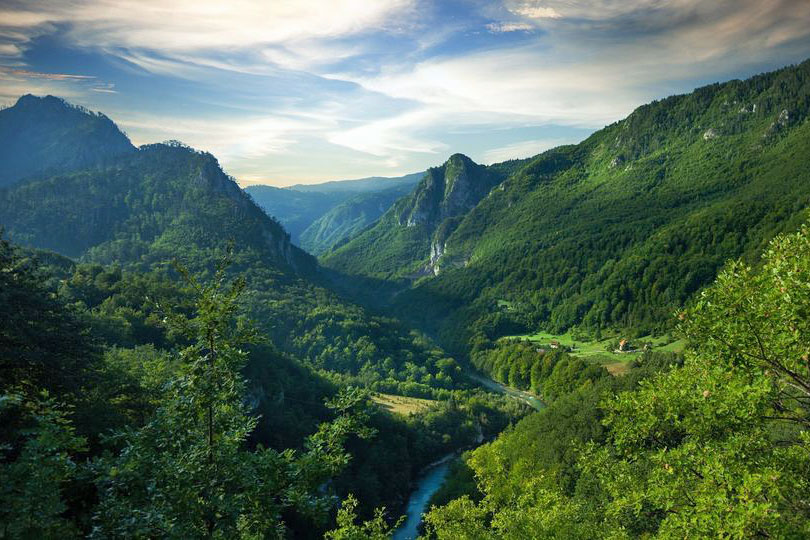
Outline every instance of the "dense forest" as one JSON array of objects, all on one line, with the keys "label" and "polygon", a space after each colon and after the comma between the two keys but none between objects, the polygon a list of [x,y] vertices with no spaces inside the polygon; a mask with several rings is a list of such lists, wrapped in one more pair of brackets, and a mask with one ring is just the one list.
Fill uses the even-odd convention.
[{"label": "dense forest", "polygon": [[[638,336],[671,329],[671,314],[712,281],[727,259],[741,257],[754,264],[769,240],[779,233],[795,230],[803,220],[808,201],[806,186],[810,100],[810,61],[742,81],[716,84],[640,107],[627,118],[599,131],[578,145],[555,148],[531,159],[487,167],[504,170],[507,176],[468,211],[423,233],[423,228],[400,218],[400,207],[444,207],[453,202],[443,191],[427,190],[429,178],[406,200],[400,201],[376,225],[323,259],[324,265],[361,277],[401,279],[395,285],[381,284],[380,291],[397,291],[393,309],[403,318],[441,338],[442,344],[457,354],[467,354],[476,341],[543,328],[557,332],[577,328],[594,335],[601,330],[619,328]],[[489,184],[468,173],[469,182],[483,189]],[[438,275],[425,280],[425,268]]]},{"label": "dense forest", "polygon": [[[0,538],[327,538],[335,540],[382,540],[394,534],[414,485],[438,462],[449,463],[449,476],[432,497],[420,533],[427,539],[752,537],[799,538],[810,536],[810,438],[810,227],[807,223],[810,89],[810,61],[750,79],[717,84],[643,106],[577,145],[554,148],[536,157],[483,166],[458,153],[423,174],[309,188],[241,190],[213,156],[175,141],[134,147],[110,119],[55,98],[26,96],[0,113],[0,147],[16,149],[0,188]],[[295,235],[266,209],[273,203],[296,228]],[[18,151],[17,132],[30,151]]]},{"label": "dense forest", "polygon": [[[596,530],[603,538],[671,537],[742,538],[757,537],[802,538],[810,534],[810,509],[807,505],[810,453],[807,449],[810,376],[807,335],[808,283],[810,276],[810,230],[805,226],[797,233],[781,236],[770,245],[757,271],[739,261],[729,264],[713,284],[677,317],[679,327],[691,344],[682,362],[650,354],[638,358],[638,368],[621,378],[601,377],[552,400],[548,408],[523,420],[495,442],[479,448],[466,458],[476,483],[456,481],[458,498],[429,512],[428,528],[436,538],[593,538]],[[456,473],[460,479],[471,474],[462,469]]]},{"label": "dense forest", "polygon": [[[492,437],[527,411],[515,402],[473,390],[436,390],[448,399],[416,417],[394,417],[372,406],[369,391],[325,371],[287,356],[273,346],[259,326],[248,322],[243,296],[250,293],[243,278],[229,279],[226,266],[216,270],[208,282],[199,281],[180,265],[172,272],[137,273],[95,264],[78,264],[53,254],[22,252],[4,240],[2,244],[3,293],[3,440],[7,448],[3,502],[43,504],[39,507],[7,506],[5,535],[62,537],[79,532],[101,536],[202,536],[205,508],[198,508],[200,523],[170,524],[177,512],[186,514],[190,500],[163,508],[150,507],[151,487],[142,484],[138,502],[131,499],[134,482],[157,482],[167,489],[194,491],[212,471],[204,467],[208,450],[194,436],[207,406],[222,429],[212,436],[223,444],[219,474],[244,476],[246,483],[273,471],[273,486],[251,485],[259,498],[274,492],[279,500],[253,511],[271,514],[254,526],[275,531],[287,521],[317,537],[328,523],[335,492],[344,496],[351,492],[361,498],[360,513],[368,516],[375,507],[401,505],[413,476],[435,457],[472,444],[481,436]],[[228,470],[225,462],[252,460],[246,449],[256,453],[256,470]],[[54,463],[34,486],[26,483],[43,459]],[[140,504],[153,522],[127,523]],[[250,500],[226,503],[240,520]],[[301,509],[286,506],[296,489],[307,502]],[[232,537],[238,524],[222,524],[217,536]],[[171,468],[200,456],[193,470]],[[130,477],[104,471],[101,467],[125,468]],[[222,476],[219,489],[241,490]],[[177,455],[165,455],[159,450],[172,441]],[[117,512],[123,522],[95,523]],[[148,469],[159,454],[165,470]],[[174,440],[178,431],[190,430],[187,440]],[[101,488],[104,502],[121,507],[97,507]],[[126,491],[126,499],[113,503],[119,490]],[[321,490],[326,478],[331,478],[331,490]],[[174,491],[163,496],[175,499],[181,495]],[[140,461],[127,461],[133,451]]]}]

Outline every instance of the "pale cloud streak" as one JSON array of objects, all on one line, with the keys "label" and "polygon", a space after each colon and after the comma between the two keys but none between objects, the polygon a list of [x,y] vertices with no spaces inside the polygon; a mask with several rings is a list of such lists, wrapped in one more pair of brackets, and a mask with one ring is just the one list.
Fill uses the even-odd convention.
[{"label": "pale cloud streak", "polygon": [[409,153],[436,154],[441,151],[447,150],[447,146],[439,141],[431,139],[429,135],[424,133],[420,135],[418,131],[420,127],[425,128],[431,125],[434,115],[431,110],[418,110],[399,115],[369,122],[357,127],[331,133],[328,137],[329,142],[379,157],[392,156],[403,153]]},{"label": "pale cloud streak", "polygon": [[490,23],[485,26],[490,32],[497,33],[507,32],[526,31],[530,31],[535,29],[535,26],[527,23],[513,22],[506,22],[502,23]]},{"label": "pale cloud streak", "polygon": [[63,1],[25,3],[21,9],[0,11],[2,26],[31,29],[34,33],[42,25],[71,24],[70,37],[79,45],[98,47],[120,47],[147,48],[163,51],[189,51],[209,49],[249,47],[267,43],[281,43],[315,37],[323,38],[352,34],[375,28],[396,30],[397,25],[390,25],[392,15],[401,14],[412,4],[407,0],[384,0],[372,2],[361,0],[331,0],[327,2],[295,2],[236,0],[225,2],[213,0],[90,0],[85,2]]},{"label": "pale cloud streak", "polygon": [[11,67],[0,66],[0,105],[12,105],[21,95],[29,93],[40,95],[53,94],[68,99],[81,101],[86,94],[87,90],[96,91],[112,90],[113,86],[97,81],[96,77],[86,75],[62,73],[49,73]]},{"label": "pale cloud streak", "polygon": [[292,116],[270,115],[258,115],[239,118],[236,122],[233,118],[201,119],[189,118],[179,119],[175,118],[169,123],[162,117],[145,114],[137,114],[119,123],[129,133],[136,144],[154,142],[148,137],[157,131],[164,133],[167,139],[179,139],[196,148],[204,149],[214,154],[225,163],[236,164],[241,160],[250,160],[265,156],[282,153],[298,141],[301,136],[325,129],[333,123],[328,121],[316,122],[310,117],[299,118]]},{"label": "pale cloud streak", "polygon": [[46,73],[27,70],[22,69],[8,68],[0,66],[0,73],[4,73],[8,75],[24,78],[32,78],[65,81],[69,81],[73,80],[78,81],[83,81],[95,79],[95,76],[80,75],[76,74],[54,73]]},{"label": "pale cloud streak", "polygon": [[[54,93],[109,113],[141,142],[175,138],[217,155],[230,171],[246,179],[286,177],[301,181],[309,169],[314,177],[345,178],[360,165],[384,168],[363,171],[363,175],[409,172],[440,163],[447,154],[472,148],[487,161],[506,159],[570,139],[542,135],[543,126],[565,126],[578,135],[621,118],[644,102],[700,84],[778,66],[810,56],[810,0],[513,0],[460,7],[426,0],[233,1],[197,0],[61,0],[37,1],[6,0],[0,14],[0,96],[5,101],[18,92]],[[60,45],[120,60],[117,74],[141,79],[130,81],[50,66],[40,69],[26,64],[27,53],[44,36],[58,36]],[[309,159],[316,151],[324,153],[320,160]],[[511,133],[521,133],[524,140],[514,141]]]},{"label": "pale cloud streak", "polygon": [[[344,76],[369,90],[419,104],[420,118],[429,117],[435,125],[451,125],[451,119],[477,117],[493,125],[558,124],[597,129],[626,115],[637,106],[664,93],[681,79],[721,78],[727,73],[774,58],[774,49],[810,36],[810,2],[742,0],[719,2],[640,0],[623,2],[595,0],[550,0],[506,4],[512,14],[524,17],[519,21],[495,23],[494,28],[543,28],[546,34],[542,41],[526,46],[477,52],[451,58],[432,58],[412,65],[398,66],[372,77]],[[423,129],[425,123],[408,121],[418,116],[407,112],[401,116],[373,123],[375,140],[387,140],[386,126],[394,132],[391,136],[407,140],[414,130]],[[646,29],[662,27],[635,41],[614,33],[622,22]],[[806,40],[790,52],[800,55],[809,48]]]}]

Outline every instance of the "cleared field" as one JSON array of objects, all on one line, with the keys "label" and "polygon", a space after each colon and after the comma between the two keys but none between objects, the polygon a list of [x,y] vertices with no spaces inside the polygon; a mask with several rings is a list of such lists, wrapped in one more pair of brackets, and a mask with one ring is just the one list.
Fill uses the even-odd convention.
[{"label": "cleared field", "polygon": [[681,339],[672,342],[668,344],[664,344],[660,346],[653,345],[654,350],[666,351],[671,352],[682,352],[686,344],[686,341]]},{"label": "cleared field", "polygon": [[629,370],[629,362],[637,357],[643,344],[650,343],[653,351],[676,352],[682,352],[685,345],[685,340],[675,340],[667,335],[654,337],[649,335],[631,339],[631,343],[640,349],[623,353],[617,353],[609,350],[621,336],[615,335],[599,341],[583,341],[574,339],[570,332],[563,334],[554,334],[543,332],[531,334],[508,336],[500,339],[521,339],[548,346],[553,341],[557,341],[560,345],[571,349],[571,354],[578,356],[603,366],[613,375],[622,375]]},{"label": "cleared field", "polygon": [[[558,341],[561,345],[572,348],[572,352],[582,356],[610,354],[606,348],[622,336],[615,335],[599,341],[578,341],[572,337],[571,333],[559,334],[554,334],[543,332],[538,333],[509,336],[500,339],[524,339],[534,342],[548,344],[552,341]],[[676,352],[682,351],[685,344],[685,340],[675,340],[668,336],[652,336],[648,335],[629,340],[634,344],[641,345],[647,343],[651,343],[653,350]]]},{"label": "cleared field", "polygon": [[618,376],[626,374],[630,370],[630,366],[629,362],[614,362],[616,363],[604,364],[605,369],[613,376]]},{"label": "cleared field", "polygon": [[616,340],[614,336],[600,341],[578,341],[573,338],[570,332],[563,334],[552,334],[544,332],[539,332],[532,334],[509,336],[501,339],[523,339],[547,345],[552,341],[557,341],[563,346],[572,348],[572,353],[585,357],[596,355],[603,355],[608,354],[606,350],[607,345]]},{"label": "cleared field", "polygon": [[373,401],[389,412],[405,416],[423,411],[439,402],[434,400],[389,394],[377,393],[372,398]]}]

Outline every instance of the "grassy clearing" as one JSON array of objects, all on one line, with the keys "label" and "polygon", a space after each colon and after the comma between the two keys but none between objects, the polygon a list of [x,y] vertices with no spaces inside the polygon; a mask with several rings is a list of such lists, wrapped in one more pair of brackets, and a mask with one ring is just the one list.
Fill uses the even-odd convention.
[{"label": "grassy clearing", "polygon": [[391,394],[377,393],[372,398],[372,400],[386,410],[393,414],[397,414],[405,416],[421,412],[438,403],[436,400],[409,397]]},{"label": "grassy clearing", "polygon": [[501,339],[523,339],[542,344],[548,345],[552,341],[558,341],[562,346],[571,347],[573,353],[584,357],[609,354],[606,350],[606,346],[616,338],[610,338],[599,341],[578,341],[574,339],[570,332],[563,334],[552,334],[544,332],[536,332],[538,333],[510,336]]},{"label": "grassy clearing", "polygon": [[654,350],[657,350],[671,352],[683,352],[686,342],[684,339],[680,339],[668,344],[665,344],[661,346],[654,346]]},{"label": "grassy clearing", "polygon": [[498,307],[507,310],[507,311],[514,310],[514,303],[506,300],[498,300],[497,303]]},{"label": "grassy clearing", "polygon": [[604,365],[605,369],[613,376],[620,376],[626,374],[630,369],[630,363],[627,361],[621,361],[617,362],[611,363]]},{"label": "grassy clearing", "polygon": [[578,356],[605,367],[612,375],[621,375],[629,371],[629,362],[635,359],[641,351],[643,344],[650,343],[653,351],[676,352],[682,352],[685,345],[685,340],[675,340],[667,335],[654,337],[649,335],[631,339],[631,343],[638,348],[638,350],[622,353],[616,353],[609,350],[620,336],[615,335],[599,341],[588,341],[576,340],[570,332],[563,334],[553,334],[545,332],[536,332],[538,333],[510,336],[501,339],[521,339],[548,346],[553,341],[557,341],[562,346],[571,348],[571,354]]}]

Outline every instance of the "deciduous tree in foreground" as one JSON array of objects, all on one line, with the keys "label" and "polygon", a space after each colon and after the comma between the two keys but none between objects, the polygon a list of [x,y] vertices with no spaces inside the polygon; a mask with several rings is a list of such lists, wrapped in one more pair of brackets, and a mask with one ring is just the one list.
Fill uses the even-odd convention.
[{"label": "deciduous tree in foreground", "polygon": [[553,481],[553,471],[535,471],[531,478],[511,477],[510,472],[520,468],[497,454],[499,446],[479,449],[470,461],[478,476],[483,501],[477,504],[464,497],[429,513],[429,528],[440,538],[590,538],[595,534],[607,538],[652,537],[798,538],[810,536],[810,321],[810,229],[804,226],[799,233],[776,238],[763,256],[761,268],[753,269],[733,261],[689,309],[679,314],[681,329],[690,342],[684,366],[643,381],[638,389],[604,399],[605,426],[609,429],[606,445],[587,444],[579,450],[577,488],[567,493]]}]

